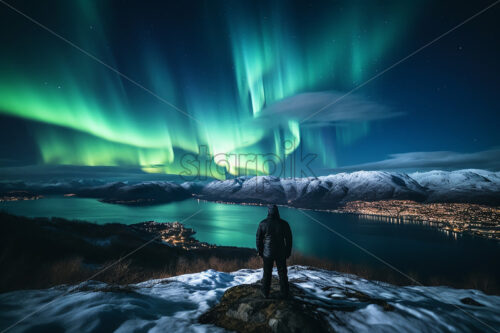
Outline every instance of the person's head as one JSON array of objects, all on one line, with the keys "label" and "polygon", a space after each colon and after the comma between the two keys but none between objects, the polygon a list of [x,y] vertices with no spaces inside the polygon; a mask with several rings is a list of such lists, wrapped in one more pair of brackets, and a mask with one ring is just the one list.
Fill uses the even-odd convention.
[{"label": "person's head", "polygon": [[272,205],[268,206],[268,217],[277,218],[279,218],[280,217],[278,207],[275,205]]}]

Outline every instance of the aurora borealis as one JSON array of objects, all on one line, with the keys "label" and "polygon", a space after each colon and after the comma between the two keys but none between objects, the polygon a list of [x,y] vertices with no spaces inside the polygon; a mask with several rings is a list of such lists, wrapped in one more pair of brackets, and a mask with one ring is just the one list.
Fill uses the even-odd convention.
[{"label": "aurora borealis", "polygon": [[[81,0],[72,2],[50,1],[45,5],[13,1],[8,2],[152,92],[161,100],[1,4],[1,15],[8,28],[1,31],[2,50],[0,57],[0,114],[24,125],[38,151],[28,159],[34,164],[137,167],[146,172],[176,174],[183,172],[182,156],[199,154],[201,147],[206,147],[209,158],[230,174],[237,175],[243,169],[252,174],[269,174],[269,166],[252,163],[254,156],[274,154],[284,160],[297,149],[318,155],[314,165],[317,170],[330,169],[382,158],[388,154],[416,150],[454,150],[465,151],[485,149],[498,144],[498,137],[491,137],[489,124],[470,125],[468,129],[474,138],[483,133],[481,144],[444,145],[450,139],[426,138],[416,145],[417,130],[432,111],[415,110],[422,107],[419,88],[447,76],[450,83],[455,69],[448,69],[442,76],[430,77],[431,69],[419,70],[414,62],[406,65],[399,77],[410,77],[417,88],[389,77],[355,94],[306,121],[306,117],[393,63],[427,39],[437,34],[432,31],[415,32],[426,20],[426,9],[432,8],[431,4],[407,1],[307,3],[303,2],[195,1],[184,4],[141,3],[132,1],[112,1],[106,2]],[[406,148],[402,142],[383,143],[383,133],[399,133],[404,123],[410,122]],[[456,121],[442,132],[449,137],[464,132]],[[486,116],[493,114],[498,103],[480,106]],[[469,100],[464,103],[453,102],[444,107],[450,109],[455,103],[467,108],[476,103]],[[450,25],[435,20],[433,26],[437,32]],[[426,97],[441,107],[445,99],[434,96]],[[448,83],[453,96],[464,87]],[[226,163],[234,153],[239,155],[238,163]],[[463,6],[461,13],[473,12],[475,8]],[[7,158],[13,155],[8,149],[3,149]],[[293,142],[293,148],[283,146],[285,142]],[[438,52],[439,65],[445,61]],[[449,111],[443,111],[442,117],[447,119]],[[223,171],[217,178],[227,177]]]}]

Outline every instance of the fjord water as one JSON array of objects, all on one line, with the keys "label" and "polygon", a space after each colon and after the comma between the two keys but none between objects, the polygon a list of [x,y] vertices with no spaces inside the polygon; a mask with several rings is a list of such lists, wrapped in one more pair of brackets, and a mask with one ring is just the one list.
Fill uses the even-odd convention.
[{"label": "fjord water", "polygon": [[[495,280],[500,276],[500,244],[495,241],[464,235],[458,237],[425,225],[415,224],[391,223],[344,214],[310,211],[304,212],[334,231],[329,230],[297,209],[280,207],[280,215],[289,222],[294,236],[294,251],[298,251],[305,255],[329,259],[336,262],[373,267],[385,266],[379,261],[337,234],[341,235],[399,269],[413,274],[417,277],[440,275],[458,277],[472,274]],[[200,201],[193,199],[161,205],[134,207],[102,203],[94,199],[55,197],[50,197],[39,200],[10,202],[0,202],[0,209],[13,214],[34,217],[58,217],[88,221],[100,224],[115,222],[129,224],[146,221],[171,222],[176,220],[197,231],[195,237],[201,241],[219,245],[246,247],[255,247],[255,234],[258,223],[266,216],[267,208],[262,206],[231,205]]]}]

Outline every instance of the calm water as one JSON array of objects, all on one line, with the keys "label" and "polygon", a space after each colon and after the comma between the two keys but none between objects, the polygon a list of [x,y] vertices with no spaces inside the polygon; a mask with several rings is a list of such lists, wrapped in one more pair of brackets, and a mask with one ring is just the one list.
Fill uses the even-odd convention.
[{"label": "calm water", "polygon": [[[306,213],[398,268],[418,275],[427,274],[460,275],[473,273],[484,275],[497,280],[500,275],[500,243],[493,241],[467,236],[456,237],[428,226],[416,224],[401,224],[376,221],[351,215],[306,211]],[[200,211],[197,215],[185,221],[184,224],[195,229],[199,240],[220,245],[255,247],[255,233],[258,222],[266,216],[267,207],[229,205],[191,200],[155,206],[135,207],[106,204],[93,199],[54,197],[50,197],[41,200],[12,202],[0,202],[0,208],[16,215],[49,217],[53,216],[97,222],[101,224],[112,222],[118,222],[128,224],[151,220],[164,222],[169,221],[182,221],[194,213]],[[376,267],[382,264],[343,239],[312,220],[297,210],[289,208],[280,208],[281,216],[289,222],[294,236],[294,249],[304,254],[349,263],[366,265]]]}]

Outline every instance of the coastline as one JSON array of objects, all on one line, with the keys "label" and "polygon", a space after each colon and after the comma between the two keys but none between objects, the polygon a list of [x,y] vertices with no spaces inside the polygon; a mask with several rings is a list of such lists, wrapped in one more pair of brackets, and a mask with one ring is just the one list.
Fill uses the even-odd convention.
[{"label": "coastline", "polygon": [[359,201],[349,202],[339,209],[333,211],[339,213],[350,213],[365,217],[388,218],[383,222],[398,223],[402,223],[413,222],[425,224],[454,234],[469,234],[473,236],[500,241],[500,207],[492,207],[483,205],[463,203],[419,203],[407,200],[389,200],[371,202]]},{"label": "coastline", "polygon": [[[367,218],[374,217],[378,220],[385,223],[413,223],[424,224],[455,235],[466,234],[473,236],[491,240],[500,241],[500,207],[482,205],[465,203],[420,203],[408,200],[380,200],[378,201],[357,201],[349,202],[336,209],[320,209],[300,207],[290,205],[276,204],[277,206],[304,210],[344,214],[350,214],[361,217]],[[218,200],[214,201],[195,197],[194,199],[206,202],[212,202],[222,204],[257,206],[266,206],[272,203],[227,202]],[[441,214],[444,209],[448,210],[452,214]],[[482,220],[477,221],[478,215],[482,215]],[[405,213],[409,208],[414,211]]]},{"label": "coastline", "polygon": [[[371,218],[386,223],[417,223],[433,227],[457,237],[459,235],[465,234],[491,240],[500,241],[500,207],[468,203],[424,203],[408,200],[380,200],[376,201],[354,201],[348,202],[334,209],[321,209],[282,204],[276,206],[298,209],[323,212],[350,214],[365,218]],[[151,199],[113,200],[92,198],[104,203],[128,206],[147,206],[163,204],[168,204],[168,202],[157,202]],[[45,196],[27,191],[15,191],[0,197],[0,201],[14,201],[41,200]],[[184,200],[194,200],[229,205],[256,206],[266,206],[273,203],[245,202],[235,202],[219,200],[211,200],[195,195]],[[63,197],[72,197],[76,194],[64,194]]]},{"label": "coastline", "polygon": [[246,267],[256,268],[260,263],[255,249],[226,246],[216,246],[200,242],[193,237],[195,231],[185,227],[179,223],[164,223],[148,222],[130,225],[111,223],[104,225],[83,221],[58,218],[31,218],[0,212],[0,266],[3,272],[0,276],[0,293],[12,290],[46,288],[62,284],[76,284],[89,279],[116,284],[130,284],[152,279],[169,277],[182,274],[199,272],[211,268],[227,272]]}]

